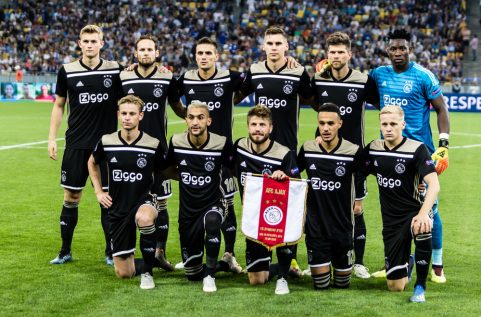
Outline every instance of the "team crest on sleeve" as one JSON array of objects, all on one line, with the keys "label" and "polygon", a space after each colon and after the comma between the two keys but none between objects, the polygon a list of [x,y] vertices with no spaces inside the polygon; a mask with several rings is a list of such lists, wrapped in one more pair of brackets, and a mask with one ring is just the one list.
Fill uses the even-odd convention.
[{"label": "team crest on sleeve", "polygon": [[410,93],[412,91],[413,85],[413,81],[411,81],[407,80],[404,85],[403,90],[406,93]]},{"label": "team crest on sleeve", "polygon": [[110,88],[112,85],[112,81],[111,77],[113,76],[109,75],[104,75],[104,79],[103,83],[106,88]]},{"label": "team crest on sleeve", "polygon": [[162,85],[156,84],[154,87],[153,94],[156,98],[160,98],[161,97],[163,93],[162,89]]},{"label": "team crest on sleeve", "polygon": [[396,173],[400,174],[404,173],[406,168],[405,167],[404,162],[405,164],[405,160],[401,159],[398,159],[397,162],[399,162],[395,165],[395,169]]},{"label": "team crest on sleeve", "polygon": [[275,206],[269,206],[264,210],[263,215],[265,222],[272,226],[278,225],[282,220],[283,218],[283,213],[281,209],[279,207]]},{"label": "team crest on sleeve", "polygon": [[140,168],[145,168],[143,167],[147,166],[147,161],[145,157],[147,156],[144,154],[140,154],[138,155],[139,157],[137,161],[137,166]]},{"label": "team crest on sleeve", "polygon": [[283,88],[283,92],[288,95],[292,93],[293,91],[293,87],[292,85],[293,83],[294,82],[286,80],[288,81],[285,81],[285,84]]},{"label": "team crest on sleeve", "polygon": [[209,172],[213,171],[215,167],[215,163],[213,162],[214,158],[210,157],[207,157],[206,159],[207,161],[204,166],[205,166],[205,170]]},{"label": "team crest on sleeve", "polygon": [[350,102],[354,102],[358,99],[357,90],[358,89],[349,89],[349,93],[347,97]]},{"label": "team crest on sleeve", "polygon": [[336,169],[335,170],[335,174],[339,177],[341,177],[345,175],[346,174],[345,163],[341,162],[338,162],[337,165],[338,165]]},{"label": "team crest on sleeve", "polygon": [[222,84],[216,84],[215,87],[214,92],[215,96],[220,97],[224,94],[224,91],[222,87]]}]

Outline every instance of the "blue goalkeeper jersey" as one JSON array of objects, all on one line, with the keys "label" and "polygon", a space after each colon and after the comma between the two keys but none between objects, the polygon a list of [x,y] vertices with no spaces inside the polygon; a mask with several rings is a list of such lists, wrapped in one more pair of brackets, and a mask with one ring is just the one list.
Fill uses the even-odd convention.
[{"label": "blue goalkeeper jersey", "polygon": [[439,82],[433,73],[415,62],[410,62],[408,69],[401,73],[396,73],[392,66],[382,66],[372,70],[371,75],[376,82],[379,90],[380,100],[380,109],[388,105],[394,105],[401,106],[405,114],[406,127],[403,133],[404,136],[424,143],[432,154],[435,151],[430,124],[430,101],[439,97],[442,93]]}]

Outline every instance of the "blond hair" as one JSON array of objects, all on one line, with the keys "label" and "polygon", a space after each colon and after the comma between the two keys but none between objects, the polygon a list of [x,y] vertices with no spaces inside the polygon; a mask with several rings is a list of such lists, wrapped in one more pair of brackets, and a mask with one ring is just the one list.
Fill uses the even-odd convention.
[{"label": "blond hair", "polygon": [[205,110],[209,116],[209,108],[207,104],[207,103],[198,100],[194,100],[188,105],[187,110],[190,108],[201,108]]},{"label": "blond hair", "polygon": [[81,37],[83,33],[84,34],[98,34],[100,38],[100,40],[103,40],[103,33],[100,27],[95,25],[87,25],[81,29],[79,37]]},{"label": "blond hair", "polygon": [[136,105],[138,107],[139,111],[139,113],[142,112],[144,106],[144,102],[138,97],[134,95],[129,95],[125,96],[118,101],[118,107],[121,108],[119,107],[123,104],[127,104],[127,103]]},{"label": "blond hair", "polygon": [[404,113],[403,109],[399,106],[391,105],[389,105],[382,108],[379,115],[388,114],[399,114],[402,118],[404,121]]}]

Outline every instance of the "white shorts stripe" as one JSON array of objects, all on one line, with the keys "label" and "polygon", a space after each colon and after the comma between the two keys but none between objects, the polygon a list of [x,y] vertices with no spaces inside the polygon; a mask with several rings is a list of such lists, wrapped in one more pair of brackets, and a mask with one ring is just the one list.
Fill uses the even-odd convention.
[{"label": "white shorts stripe", "polygon": [[257,260],[250,264],[251,265],[246,266],[246,270],[250,269],[252,267],[258,263],[266,261],[271,261],[271,258],[270,257],[266,257],[266,258],[257,259]]},{"label": "white shorts stripe", "polygon": [[119,256],[124,254],[135,253],[135,248],[133,248],[133,249],[121,251],[117,252],[112,254],[113,257]]},{"label": "white shorts stripe", "polygon": [[327,262],[325,263],[320,264],[308,265],[312,268],[314,268],[328,266],[332,263],[331,262]]},{"label": "white shorts stripe", "polygon": [[199,257],[203,257],[203,252],[198,253],[200,254],[194,255],[193,255],[185,260],[185,262],[183,262],[184,266],[185,267],[187,263],[194,259]]},{"label": "white shorts stripe", "polygon": [[69,186],[61,184],[60,186],[64,188],[65,188],[73,190],[83,190],[84,187],[77,187]]},{"label": "white shorts stripe", "polygon": [[399,265],[392,268],[387,271],[386,270],[386,275],[388,275],[392,273],[394,271],[402,269],[407,269],[408,267],[408,263],[407,263],[403,265]]}]

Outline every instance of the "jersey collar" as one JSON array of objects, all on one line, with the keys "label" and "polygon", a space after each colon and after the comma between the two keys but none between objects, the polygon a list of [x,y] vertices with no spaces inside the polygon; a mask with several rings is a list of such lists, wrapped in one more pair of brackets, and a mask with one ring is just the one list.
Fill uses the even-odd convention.
[{"label": "jersey collar", "polygon": [[128,146],[135,146],[138,141],[142,138],[143,134],[143,133],[141,130],[139,136],[131,143],[130,144],[125,141],[122,137],[121,135],[121,131],[119,129],[118,133],[118,137],[120,141],[121,141],[123,145]]},{"label": "jersey collar", "polygon": [[101,67],[103,63],[103,59],[100,59],[100,61],[98,65],[93,68],[89,68],[86,64],[83,63],[81,57],[79,60],[80,65],[86,69],[92,71],[97,70]]},{"label": "jersey collar", "polygon": [[198,147],[191,142],[188,133],[186,134],[188,143],[190,144],[193,149],[197,150],[201,150],[209,143],[210,139],[210,132],[208,132],[207,138],[205,142],[199,147]]},{"label": "jersey collar", "polygon": [[270,73],[277,74],[283,71],[287,66],[287,62],[280,68],[275,72],[271,70],[268,66],[267,61],[263,62],[265,63],[266,70],[267,69]]},{"label": "jersey collar", "polygon": [[200,80],[203,81],[211,80],[212,79],[216,77],[214,76],[216,76],[218,72],[217,68],[215,68],[215,70],[212,76],[208,78],[204,79],[204,78],[200,76],[199,70],[197,70],[197,74]]},{"label": "jersey collar", "polygon": [[334,153],[338,150],[341,145],[343,139],[339,135],[338,139],[339,137],[339,141],[338,143],[332,150],[328,152],[320,143],[319,146],[319,147],[323,153],[327,154]]},{"label": "jersey collar", "polygon": [[394,148],[390,149],[389,149],[385,143],[384,141],[384,145],[383,143],[384,146],[384,149],[387,151],[395,151],[401,147],[407,140],[407,138],[405,137],[403,137],[402,141],[397,145]]},{"label": "jersey collar", "polygon": [[253,149],[252,144],[253,143],[252,140],[249,139],[250,143],[250,147],[252,152],[253,153],[257,155],[262,156],[270,151],[274,144],[274,141],[270,139],[269,138],[270,143],[268,147],[263,151],[259,153],[258,153]]},{"label": "jersey collar", "polygon": [[138,67],[134,69],[135,74],[140,78],[151,78],[157,71],[157,66],[155,66],[152,72],[146,76],[145,77],[141,75],[138,71]]},{"label": "jersey collar", "polygon": [[331,70],[329,70],[329,74],[333,81],[336,82],[343,82],[350,77],[352,73],[352,69],[349,68],[349,70],[346,76],[339,80],[336,79],[333,75]]}]

